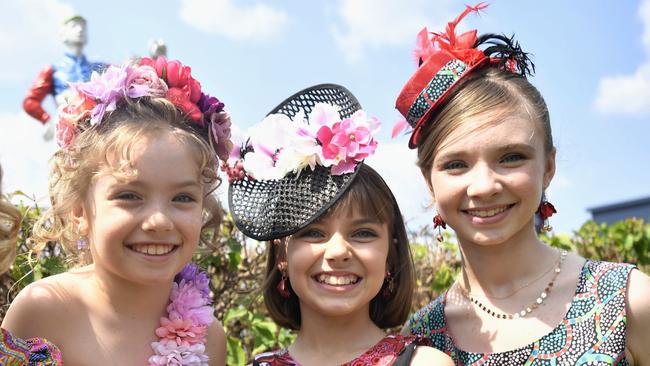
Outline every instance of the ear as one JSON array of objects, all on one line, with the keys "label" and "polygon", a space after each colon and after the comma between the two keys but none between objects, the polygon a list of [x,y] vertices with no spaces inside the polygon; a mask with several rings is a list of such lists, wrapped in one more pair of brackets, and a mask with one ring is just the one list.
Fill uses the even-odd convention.
[{"label": "ear", "polygon": [[278,269],[283,275],[287,276],[287,272],[288,264],[286,259],[287,253],[286,239],[285,238],[281,239],[274,239],[272,242],[275,247],[275,259],[276,265]]},{"label": "ear", "polygon": [[84,236],[88,235],[89,231],[89,224],[86,213],[85,209],[81,203],[78,203],[73,209],[71,215],[72,222],[75,227],[79,233]]},{"label": "ear", "polygon": [[550,184],[554,176],[556,169],[556,161],[555,163],[556,155],[556,151],[554,147],[553,150],[547,154],[546,153],[544,168],[543,183],[543,187],[545,191]]}]

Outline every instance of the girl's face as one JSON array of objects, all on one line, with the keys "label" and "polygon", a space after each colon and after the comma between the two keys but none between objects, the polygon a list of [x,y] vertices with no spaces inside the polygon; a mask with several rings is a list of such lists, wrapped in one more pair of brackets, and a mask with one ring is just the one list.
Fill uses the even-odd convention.
[{"label": "girl's face", "polygon": [[137,174],[126,182],[109,173],[98,175],[92,182],[85,200],[75,211],[81,232],[87,234],[91,245],[91,252],[96,269],[109,272],[128,281],[146,284],[170,281],[190,260],[199,242],[202,220],[203,188],[199,179],[199,167],[191,149],[167,132],[158,136],[146,137],[134,144],[132,158]]},{"label": "girl's face", "polygon": [[[436,205],[443,218],[455,231],[461,243],[471,242],[481,245],[492,245],[502,243],[522,233],[534,234],[534,213],[538,208],[543,190],[548,186],[555,172],[555,152],[546,153],[544,147],[544,136],[528,118],[510,115],[507,119],[495,121],[494,117],[480,116],[453,131],[436,153],[430,173],[430,180]],[[487,124],[477,131],[470,129]]]},{"label": "girl's face", "polygon": [[390,238],[387,224],[378,222],[376,217],[366,217],[350,210],[344,215],[329,215],[308,226],[292,236],[287,245],[286,254],[288,273],[292,288],[299,298],[302,316],[312,313],[335,317],[352,315],[369,316],[369,303],[379,292],[384,282]]}]

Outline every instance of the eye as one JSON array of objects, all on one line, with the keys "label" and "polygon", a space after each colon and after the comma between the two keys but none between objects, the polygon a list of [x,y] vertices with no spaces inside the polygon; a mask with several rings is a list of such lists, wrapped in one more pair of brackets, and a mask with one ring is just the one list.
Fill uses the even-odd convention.
[{"label": "eye", "polygon": [[510,163],[517,162],[523,160],[527,159],[526,158],[524,155],[517,153],[511,153],[513,154],[509,154],[503,157],[501,160],[502,163]]},{"label": "eye", "polygon": [[467,167],[467,165],[465,162],[461,161],[451,161],[444,164],[443,167],[444,170],[459,170]]},{"label": "eye", "polygon": [[354,232],[352,236],[355,238],[364,239],[369,239],[378,237],[378,235],[374,230],[368,229],[361,229]]},{"label": "eye", "polygon": [[174,202],[180,202],[185,203],[196,202],[196,199],[192,196],[188,194],[183,193],[176,196],[173,199]]},{"label": "eye", "polygon": [[138,200],[142,198],[135,193],[131,192],[124,192],[117,194],[115,197],[115,199],[119,200],[128,201]]},{"label": "eye", "polygon": [[325,236],[326,235],[319,230],[311,228],[308,228],[300,233],[298,237],[303,238],[309,239],[309,238],[313,239],[317,239],[324,238]]}]

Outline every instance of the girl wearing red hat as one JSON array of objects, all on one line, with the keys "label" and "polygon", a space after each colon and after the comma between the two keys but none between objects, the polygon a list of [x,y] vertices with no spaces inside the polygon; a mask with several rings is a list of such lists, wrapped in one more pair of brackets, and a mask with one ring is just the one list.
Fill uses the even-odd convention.
[{"label": "girl wearing red hat", "polygon": [[433,224],[441,229],[447,225],[454,229],[459,243],[462,262],[461,274],[448,291],[415,314],[406,325],[405,331],[429,338],[435,347],[449,354],[459,365],[645,365],[650,363],[650,299],[644,295],[650,291],[650,278],[630,265],[589,260],[551,247],[539,240],[535,227],[536,212],[544,222],[543,229],[550,230],[547,219],[556,211],[544,195],[555,173],[555,154],[548,111],[541,93],[526,79],[535,70],[527,55],[512,38],[491,34],[477,36],[476,30],[457,35],[454,27],[468,14],[486,8],[482,3],[468,8],[456,19],[449,23],[445,32],[429,34],[425,29],[419,34],[418,69],[404,87],[397,100],[397,109],[404,115],[406,123],[396,128],[395,134],[408,123],[412,129],[409,147],[418,149],[418,164],[428,185],[437,211]]}]

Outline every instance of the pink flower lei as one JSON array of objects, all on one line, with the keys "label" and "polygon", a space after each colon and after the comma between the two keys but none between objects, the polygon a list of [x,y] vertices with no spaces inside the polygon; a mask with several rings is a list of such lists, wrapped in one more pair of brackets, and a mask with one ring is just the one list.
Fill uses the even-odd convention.
[{"label": "pink flower lei", "polygon": [[368,116],[364,110],[358,110],[351,117],[341,120],[336,106],[324,103],[317,103],[307,117],[302,113],[291,118],[283,114],[273,114],[268,116],[261,122],[250,129],[251,135],[244,141],[237,143],[230,156],[230,166],[222,166],[222,170],[228,174],[230,182],[243,178],[247,175],[257,180],[267,180],[280,179],[291,173],[298,175],[307,167],[314,171],[316,164],[328,168],[333,176],[353,173],[357,165],[376,151],[377,143],[374,137],[380,127],[380,123],[376,118]]},{"label": "pink flower lei", "polygon": [[227,160],[229,153],[232,148],[231,135],[231,122],[227,113],[223,110],[224,104],[217,99],[202,92],[200,83],[191,76],[191,67],[183,65],[179,60],[168,60],[161,56],[155,60],[145,57],[136,65],[110,66],[102,73],[93,72],[89,82],[71,84],[71,95],[59,110],[59,118],[56,128],[56,135],[59,146],[68,147],[76,135],[91,126],[102,123],[105,113],[115,110],[119,102],[126,98],[134,99],[147,96],[165,98],[177,107],[194,123],[201,127],[208,126],[208,134],[217,156],[223,161]]},{"label": "pink flower lei", "polygon": [[167,308],[168,316],[160,318],[160,327],[154,331],[160,340],[151,344],[154,354],[148,360],[150,366],[174,366],[179,365],[208,366],[208,357],[205,353],[205,344],[208,327],[214,320],[209,293],[209,280],[205,272],[200,271],[195,263],[190,263],[175,277],[170,296],[170,302]]}]

